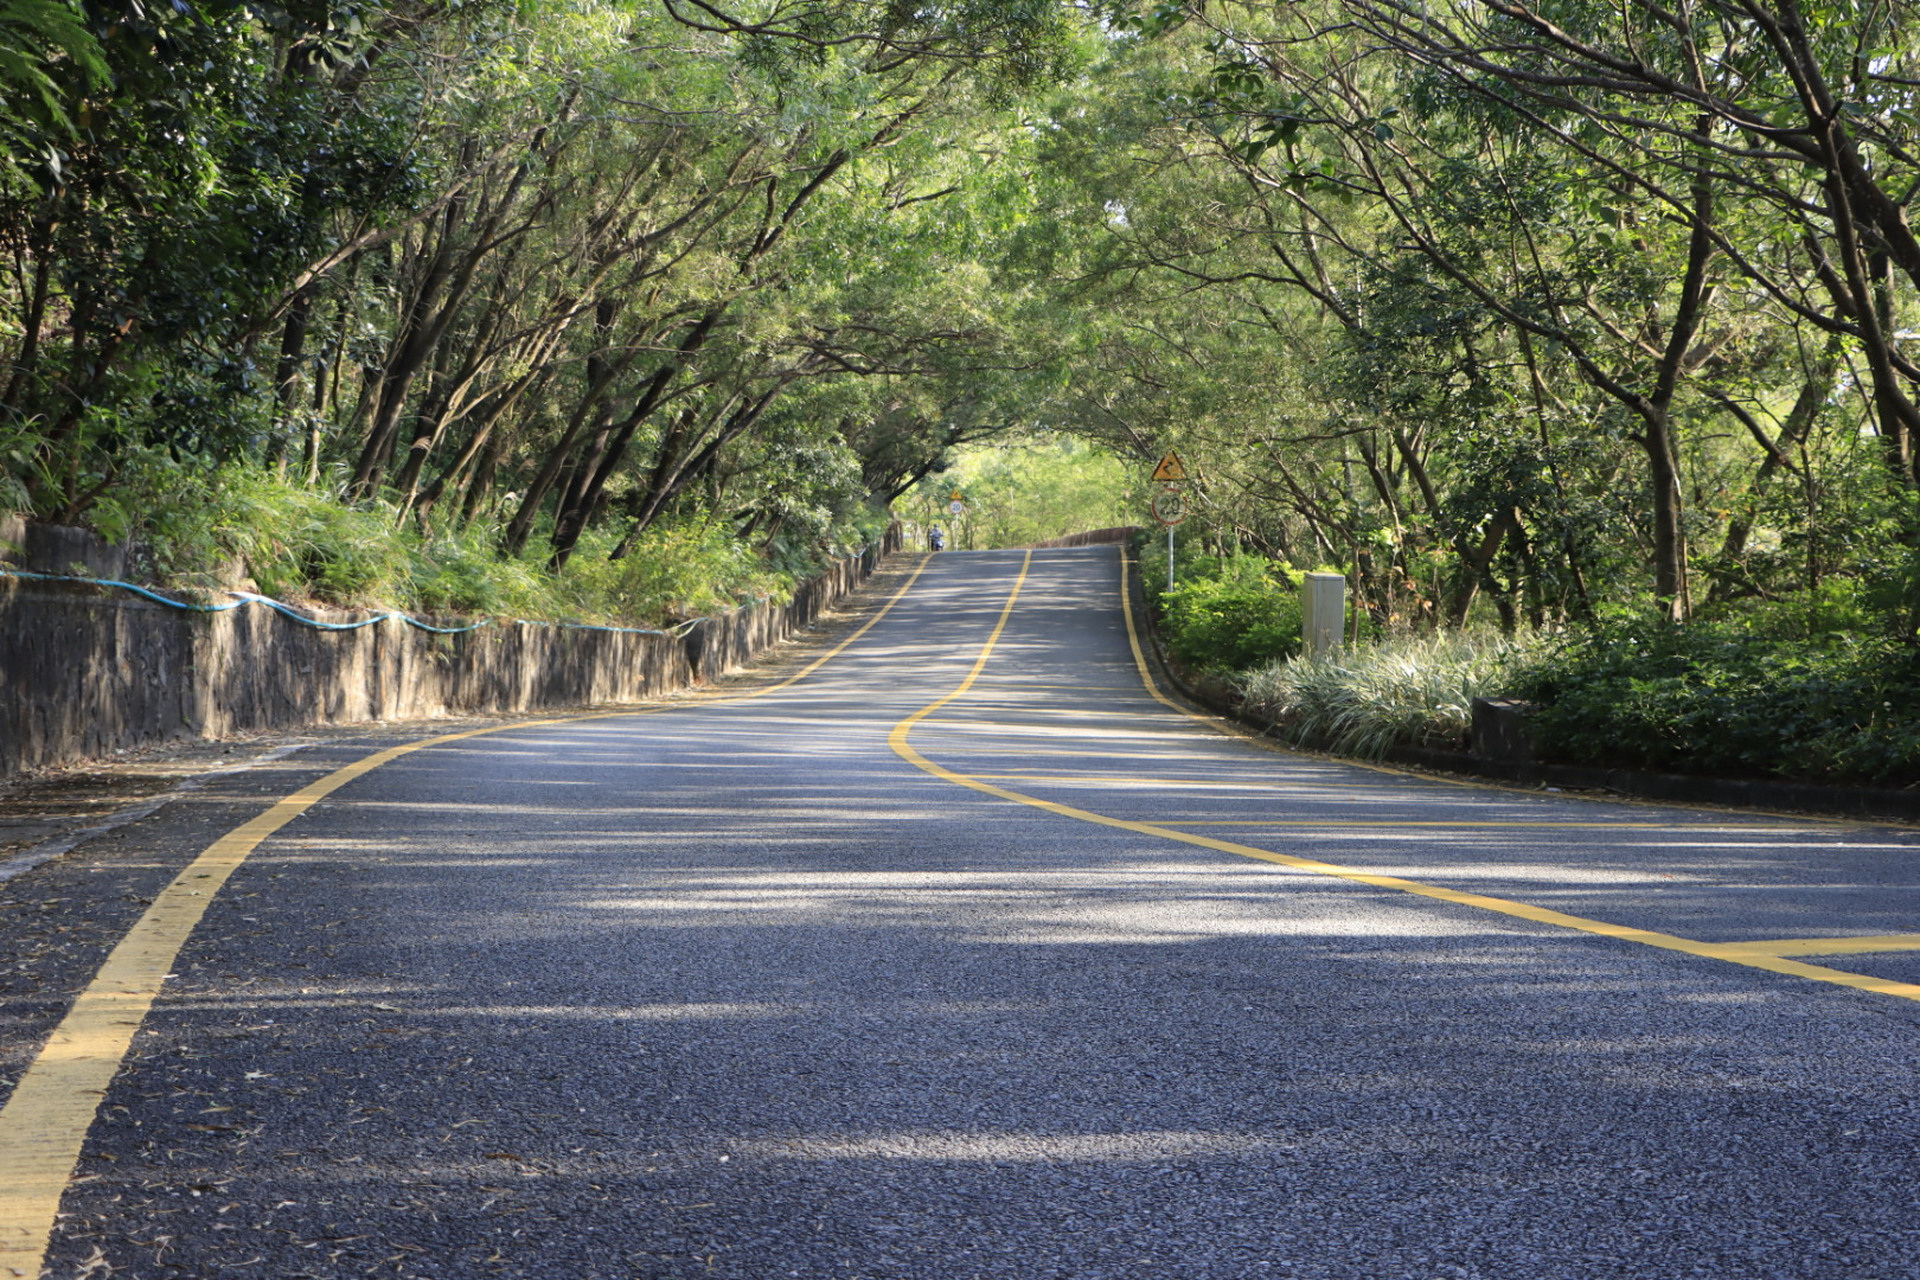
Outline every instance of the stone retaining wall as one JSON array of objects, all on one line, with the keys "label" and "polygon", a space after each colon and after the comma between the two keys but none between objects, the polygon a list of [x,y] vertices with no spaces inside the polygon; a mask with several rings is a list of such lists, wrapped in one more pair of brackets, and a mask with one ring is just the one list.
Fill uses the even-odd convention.
[{"label": "stone retaining wall", "polygon": [[[75,762],[184,737],[215,738],[237,733],[325,724],[546,710],[570,706],[632,702],[714,677],[808,624],[870,574],[882,554],[879,549],[838,562],[800,588],[787,606],[766,601],[698,622],[685,637],[507,623],[451,636],[422,632],[395,618],[353,631],[315,630],[257,603],[219,614],[183,612],[114,589],[0,576],[0,779],[29,769]],[[323,621],[352,621],[365,614],[315,612]]]}]

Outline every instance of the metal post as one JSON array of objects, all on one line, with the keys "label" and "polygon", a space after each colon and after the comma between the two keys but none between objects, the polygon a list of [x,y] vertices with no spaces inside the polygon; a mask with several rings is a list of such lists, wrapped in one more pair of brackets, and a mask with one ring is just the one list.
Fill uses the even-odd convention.
[{"label": "metal post", "polygon": [[1171,590],[1174,585],[1174,527],[1169,525],[1167,531],[1167,554],[1168,558],[1167,581],[1167,587]]}]

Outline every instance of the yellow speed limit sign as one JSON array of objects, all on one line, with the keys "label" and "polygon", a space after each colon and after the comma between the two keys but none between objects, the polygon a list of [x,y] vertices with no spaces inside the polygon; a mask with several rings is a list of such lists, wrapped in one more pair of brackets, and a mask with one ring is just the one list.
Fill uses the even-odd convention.
[{"label": "yellow speed limit sign", "polygon": [[1186,496],[1178,488],[1168,487],[1153,497],[1150,504],[1152,514],[1159,523],[1170,527],[1180,524],[1187,516]]}]

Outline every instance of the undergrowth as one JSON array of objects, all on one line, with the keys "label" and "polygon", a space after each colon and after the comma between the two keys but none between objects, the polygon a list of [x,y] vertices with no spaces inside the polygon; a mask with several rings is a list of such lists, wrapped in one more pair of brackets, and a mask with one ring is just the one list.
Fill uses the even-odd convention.
[{"label": "undergrowth", "polygon": [[610,559],[618,531],[591,531],[583,536],[563,570],[548,569],[545,539],[531,538],[527,553],[511,557],[498,550],[499,529],[489,523],[425,532],[386,502],[346,503],[334,492],[284,481],[241,465],[193,476],[181,475],[145,497],[138,523],[128,530],[153,581],[181,588],[209,590],[240,586],[292,603],[361,608],[395,608],[418,614],[504,617],[650,626],[706,615],[767,596],[784,602],[802,577],[831,555],[853,551],[884,531],[885,517],[877,514],[837,527],[803,548],[778,544],[757,548],[736,535],[730,521],[694,511],[647,528],[622,558]]},{"label": "undergrowth", "polygon": [[1852,632],[1786,636],[1760,631],[1743,618],[1711,623],[1616,622],[1558,641],[1517,676],[1512,691],[1539,704],[1529,723],[1546,756],[1570,762],[1689,772],[1902,786],[1920,783],[1920,651],[1892,635]]},{"label": "undergrowth", "polygon": [[1247,709],[1276,722],[1293,742],[1376,760],[1397,744],[1464,747],[1474,698],[1498,695],[1536,646],[1528,640],[1469,632],[1443,632],[1426,635],[1406,635],[1314,658],[1300,657],[1272,663],[1244,673],[1240,681]]},{"label": "undergrowth", "polygon": [[1170,654],[1184,664],[1208,673],[1229,673],[1296,653],[1301,646],[1301,573],[1282,563],[1258,555],[1193,556],[1179,566],[1175,586],[1164,588],[1164,559],[1142,556],[1147,589],[1155,596],[1161,613],[1160,628]]}]

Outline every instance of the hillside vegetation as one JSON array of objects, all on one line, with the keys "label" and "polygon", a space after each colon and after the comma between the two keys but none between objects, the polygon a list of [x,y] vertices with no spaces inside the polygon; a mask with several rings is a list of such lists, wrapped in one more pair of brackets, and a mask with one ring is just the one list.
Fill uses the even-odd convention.
[{"label": "hillside vegetation", "polygon": [[[1075,477],[1124,467],[1116,519],[1145,523],[1146,471],[1175,448],[1192,476],[1183,553],[1227,568],[1177,601],[1198,626],[1299,566],[1346,573],[1369,641],[1469,629],[1543,638],[1524,678],[1560,751],[1667,765],[1915,782],[1912,675],[1920,614],[1920,366],[1910,353],[1920,261],[1909,205],[1920,187],[1920,22],[1912,0],[1869,6],[1718,0],[1693,5],[1311,0],[1283,5],[975,0],[929,9],[851,0],[612,4],[580,0],[142,6],[35,0],[0,20],[0,506],[142,542],[156,572],[186,581],[239,557],[256,581],[335,600],[398,592],[431,607],[665,615],[772,589],[898,512],[924,525],[955,486],[976,491],[963,542],[1036,541],[1036,508],[995,494],[1054,493],[1038,510],[1082,509]],[[1220,627],[1205,660],[1231,669],[1286,655]],[[1285,627],[1254,607],[1249,633]]]}]

